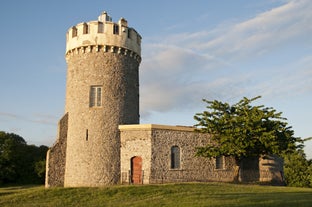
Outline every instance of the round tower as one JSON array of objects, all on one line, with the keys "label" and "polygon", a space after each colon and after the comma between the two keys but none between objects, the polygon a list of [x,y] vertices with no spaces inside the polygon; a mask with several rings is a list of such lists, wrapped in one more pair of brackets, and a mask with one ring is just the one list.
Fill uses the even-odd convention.
[{"label": "round tower", "polygon": [[123,124],[139,124],[139,78],[138,71],[141,58],[141,36],[132,28],[129,27],[127,22],[123,17],[115,24],[107,14],[108,13],[104,12],[99,16],[98,21],[93,21],[81,23],[69,29],[66,36],[66,55],[67,69],[66,98],[65,111],[68,115],[67,147],[66,152],[66,162],[64,180],[64,187],[85,186],[100,186],[119,183],[120,178],[120,141],[118,125]]}]

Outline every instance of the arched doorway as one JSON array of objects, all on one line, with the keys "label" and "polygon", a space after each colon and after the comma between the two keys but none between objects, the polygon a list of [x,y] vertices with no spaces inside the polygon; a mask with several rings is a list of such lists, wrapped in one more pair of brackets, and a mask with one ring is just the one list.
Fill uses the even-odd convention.
[{"label": "arched doorway", "polygon": [[138,156],[136,156],[131,158],[131,183],[136,184],[142,184],[142,176],[143,178],[142,171],[142,158]]}]

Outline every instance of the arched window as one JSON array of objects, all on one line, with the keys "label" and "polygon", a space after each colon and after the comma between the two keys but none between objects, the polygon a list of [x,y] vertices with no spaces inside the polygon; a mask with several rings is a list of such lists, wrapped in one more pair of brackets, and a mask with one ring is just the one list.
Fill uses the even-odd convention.
[{"label": "arched window", "polygon": [[171,169],[179,169],[180,167],[180,148],[177,146],[172,146],[171,149]]}]

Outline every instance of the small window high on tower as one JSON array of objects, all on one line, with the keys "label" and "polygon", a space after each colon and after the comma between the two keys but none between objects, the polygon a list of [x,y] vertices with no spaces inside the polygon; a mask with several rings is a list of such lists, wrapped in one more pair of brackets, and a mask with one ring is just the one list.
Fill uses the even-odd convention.
[{"label": "small window high on tower", "polygon": [[83,34],[88,34],[89,32],[89,25],[85,23],[83,25]]},{"label": "small window high on tower", "polygon": [[115,24],[113,26],[113,34],[119,34],[119,25]]},{"label": "small window high on tower", "polygon": [[77,28],[76,27],[72,27],[72,37],[76,37],[77,35]]},{"label": "small window high on tower", "polygon": [[98,25],[98,33],[104,33],[104,24],[101,22],[99,22]]}]

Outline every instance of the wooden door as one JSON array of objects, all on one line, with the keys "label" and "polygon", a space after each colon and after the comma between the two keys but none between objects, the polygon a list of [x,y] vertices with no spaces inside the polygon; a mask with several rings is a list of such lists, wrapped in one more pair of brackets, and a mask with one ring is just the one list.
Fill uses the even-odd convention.
[{"label": "wooden door", "polygon": [[142,158],[138,156],[134,156],[136,157],[131,158],[131,182],[134,184],[142,184]]}]

